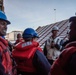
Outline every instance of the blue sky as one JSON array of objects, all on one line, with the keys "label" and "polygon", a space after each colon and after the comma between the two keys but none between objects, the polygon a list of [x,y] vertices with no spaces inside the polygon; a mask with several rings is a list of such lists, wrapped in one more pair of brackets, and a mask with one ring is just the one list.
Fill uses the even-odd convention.
[{"label": "blue sky", "polygon": [[[11,23],[8,27],[8,31],[6,32],[9,32],[17,30],[23,31],[25,28],[31,27],[35,29],[40,26],[45,26],[45,25],[54,23],[60,21],[67,19],[70,17],[75,15],[76,9],[76,0],[4,0],[4,7],[5,7],[4,9],[8,19],[12,22]],[[57,10],[54,10],[55,9]]]}]

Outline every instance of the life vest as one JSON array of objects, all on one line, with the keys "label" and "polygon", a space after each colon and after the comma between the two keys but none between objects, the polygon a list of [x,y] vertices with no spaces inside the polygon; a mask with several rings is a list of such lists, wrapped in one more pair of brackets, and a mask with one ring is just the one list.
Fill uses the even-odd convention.
[{"label": "life vest", "polygon": [[6,75],[7,74],[12,75],[12,63],[9,52],[8,47],[8,42],[4,39],[1,37],[0,38],[0,52],[2,56],[2,64],[4,67]]},{"label": "life vest", "polygon": [[41,48],[37,46],[39,46],[40,45],[36,42],[22,42],[24,43],[20,43],[17,45],[16,46],[13,51],[12,54],[17,64],[17,69],[21,71],[28,72],[36,72],[36,71],[33,65],[33,58],[36,51],[36,50],[40,50],[42,52]]},{"label": "life vest", "polygon": [[73,43],[69,43],[66,47],[65,50],[63,50],[59,57],[56,61],[54,61],[53,65],[51,67],[51,75],[67,75],[65,71],[64,71],[66,67],[65,65],[66,65],[71,55],[75,52],[76,52],[76,42],[71,42]]}]

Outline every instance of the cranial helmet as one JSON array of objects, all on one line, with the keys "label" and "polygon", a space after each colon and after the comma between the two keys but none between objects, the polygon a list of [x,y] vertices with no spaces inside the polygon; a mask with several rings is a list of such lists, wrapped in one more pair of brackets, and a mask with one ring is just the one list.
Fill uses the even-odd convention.
[{"label": "cranial helmet", "polygon": [[58,30],[60,29],[56,26],[55,25],[52,29],[52,31],[54,30]]},{"label": "cranial helmet", "polygon": [[7,17],[3,11],[0,11],[0,20],[3,20],[7,22],[7,24],[10,24],[10,21],[7,20]]},{"label": "cranial helmet", "polygon": [[34,29],[30,28],[26,28],[24,31],[22,36],[24,37],[22,38],[32,38],[36,37],[39,38],[38,34]]}]

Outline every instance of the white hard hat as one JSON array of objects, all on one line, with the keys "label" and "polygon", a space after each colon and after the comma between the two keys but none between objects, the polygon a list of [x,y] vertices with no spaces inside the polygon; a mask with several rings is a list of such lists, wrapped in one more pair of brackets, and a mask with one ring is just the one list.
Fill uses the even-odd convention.
[{"label": "white hard hat", "polygon": [[52,31],[54,30],[58,30],[60,29],[56,26],[55,25],[52,29]]}]

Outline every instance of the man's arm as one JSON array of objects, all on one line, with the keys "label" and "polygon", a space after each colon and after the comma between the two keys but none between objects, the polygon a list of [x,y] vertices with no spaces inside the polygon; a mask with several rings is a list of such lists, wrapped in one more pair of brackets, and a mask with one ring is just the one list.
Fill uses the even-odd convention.
[{"label": "man's arm", "polygon": [[48,75],[51,69],[51,65],[50,64],[46,58],[43,53],[38,50],[37,50],[34,57],[33,61],[34,65],[39,73],[42,75],[43,74],[44,75]]}]

